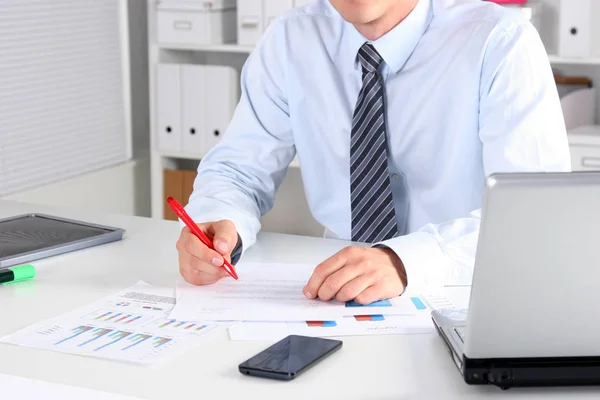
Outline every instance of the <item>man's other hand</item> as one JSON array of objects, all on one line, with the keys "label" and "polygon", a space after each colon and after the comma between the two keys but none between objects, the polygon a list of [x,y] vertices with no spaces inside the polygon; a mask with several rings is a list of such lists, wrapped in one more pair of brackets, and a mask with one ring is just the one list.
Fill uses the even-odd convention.
[{"label": "man's other hand", "polygon": [[364,305],[398,296],[402,294],[406,285],[406,276],[404,267],[400,259],[390,248],[369,248],[347,247],[316,267],[303,292],[306,297],[310,299],[320,298],[321,300],[328,301],[334,298],[342,303],[352,300]]}]

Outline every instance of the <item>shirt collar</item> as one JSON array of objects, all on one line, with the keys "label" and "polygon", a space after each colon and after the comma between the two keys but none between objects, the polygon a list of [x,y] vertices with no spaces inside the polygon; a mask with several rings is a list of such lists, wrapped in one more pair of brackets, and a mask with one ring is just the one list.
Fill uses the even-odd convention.
[{"label": "shirt collar", "polygon": [[[417,46],[421,38],[424,34],[432,19],[431,0],[419,0],[412,12],[399,24],[390,31],[380,38],[371,42],[386,63],[394,73],[399,72]],[[360,48],[365,42],[370,42],[350,23],[344,20],[344,28],[342,40],[347,57],[342,61],[349,63],[353,63],[355,68],[360,69],[360,64],[357,55]]]}]

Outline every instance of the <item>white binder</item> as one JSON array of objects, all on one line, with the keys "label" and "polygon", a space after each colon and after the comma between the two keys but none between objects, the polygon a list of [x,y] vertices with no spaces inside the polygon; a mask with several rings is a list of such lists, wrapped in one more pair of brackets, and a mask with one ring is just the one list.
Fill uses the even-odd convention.
[{"label": "white binder", "polygon": [[182,139],[183,151],[187,154],[196,154],[202,156],[206,152],[204,137],[206,133],[205,122],[206,109],[205,94],[205,87],[204,66],[200,65],[181,65],[182,96]]},{"label": "white binder", "polygon": [[157,146],[159,151],[166,152],[180,152],[182,148],[181,123],[180,72],[180,67],[176,64],[157,64],[156,86],[157,92],[157,125],[156,129],[157,135]]},{"label": "white binder", "polygon": [[264,27],[263,16],[263,0],[243,0],[238,2],[237,9],[238,40],[238,44],[243,45],[254,45],[259,42],[263,32]]},{"label": "white binder", "polygon": [[295,6],[293,0],[264,0],[264,16],[265,14],[264,23],[265,24],[264,29],[266,30],[271,23],[277,18]]},{"label": "white binder", "polygon": [[592,2],[597,0],[560,0],[559,28],[558,47],[558,55],[562,57],[590,57],[592,52]]},{"label": "white binder", "polygon": [[204,89],[206,116],[205,121],[206,132],[204,138],[205,140],[204,145],[205,151],[208,151],[219,142],[225,133],[230,123],[239,99],[238,73],[234,68],[223,66],[205,66],[204,75],[206,84]]}]

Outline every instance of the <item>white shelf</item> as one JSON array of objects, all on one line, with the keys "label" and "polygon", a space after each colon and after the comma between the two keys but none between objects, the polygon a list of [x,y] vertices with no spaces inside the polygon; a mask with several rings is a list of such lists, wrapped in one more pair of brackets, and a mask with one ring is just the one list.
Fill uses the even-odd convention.
[{"label": "white shelf", "polygon": [[180,159],[193,160],[199,160],[205,155],[197,154],[184,153],[174,152],[162,152],[161,150],[160,155],[163,157]]},{"label": "white shelf", "polygon": [[551,63],[556,64],[567,64],[590,65],[600,65],[600,57],[573,58],[569,57],[564,57],[553,55],[549,55],[549,59]]},{"label": "white shelf", "polygon": [[233,53],[242,53],[249,54],[254,50],[254,46],[241,45],[235,44],[208,45],[184,44],[162,43],[157,46],[162,49],[171,50],[199,51],[206,52]]},{"label": "white shelf", "polygon": [[[234,53],[250,54],[255,48],[255,46],[233,44],[211,45],[181,44],[171,43],[167,43],[163,44],[157,44],[160,49],[171,50],[196,51],[205,52]],[[600,65],[600,56],[596,57],[574,58],[576,57],[564,57],[556,55],[549,55],[549,62],[556,64],[568,64],[591,65]]]},{"label": "white shelf", "polygon": [[[202,155],[185,153],[165,152],[161,152],[160,154],[162,157],[179,159],[194,160],[200,160],[202,157]],[[300,166],[299,162],[298,157],[295,157],[290,164],[290,167],[298,167]]]}]

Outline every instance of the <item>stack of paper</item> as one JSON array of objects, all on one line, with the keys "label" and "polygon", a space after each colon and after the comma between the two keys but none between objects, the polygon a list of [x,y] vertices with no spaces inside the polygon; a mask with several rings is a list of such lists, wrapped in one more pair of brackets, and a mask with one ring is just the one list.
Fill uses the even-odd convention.
[{"label": "stack of paper", "polygon": [[[431,311],[436,308],[435,301],[440,302],[439,295],[430,297],[429,301],[423,296],[407,293],[400,297],[363,306],[353,302],[344,303],[333,301],[307,300],[301,291],[313,272],[314,266],[309,265],[263,264],[243,263],[237,267],[239,281],[227,278],[213,285],[199,287],[183,282],[177,284],[177,302],[169,317],[181,320],[225,321],[238,321],[229,328],[231,340],[274,340],[292,334],[308,336],[343,336],[428,333],[434,330],[430,315]],[[446,309],[452,305],[445,304]]]}]

